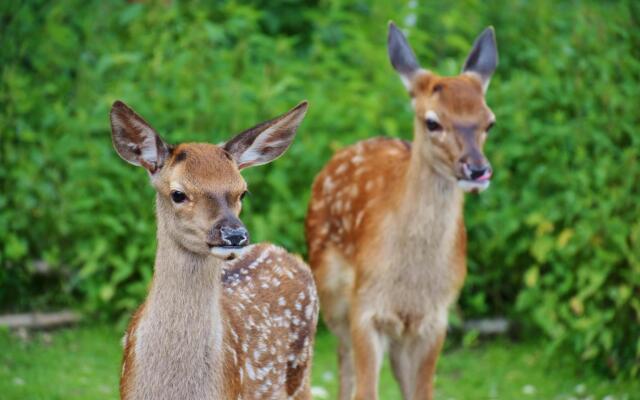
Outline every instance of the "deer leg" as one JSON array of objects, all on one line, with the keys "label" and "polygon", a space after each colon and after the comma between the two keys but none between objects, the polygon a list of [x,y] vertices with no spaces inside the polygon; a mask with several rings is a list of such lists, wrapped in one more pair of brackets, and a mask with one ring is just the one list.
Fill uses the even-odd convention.
[{"label": "deer leg", "polygon": [[392,371],[402,393],[403,399],[408,400],[410,399],[415,387],[416,369],[416,358],[412,351],[414,350],[414,346],[410,345],[405,341],[398,340],[391,342],[389,350],[389,355]]},{"label": "deer leg", "polygon": [[417,351],[418,354],[422,354],[421,359],[416,363],[415,378],[415,388],[413,394],[413,400],[433,400],[433,380],[435,373],[437,361],[443,345],[446,334],[446,330],[436,333],[436,338],[427,338],[421,342],[423,351]]},{"label": "deer leg", "polygon": [[355,370],[355,389],[354,400],[378,400],[378,381],[382,358],[384,354],[384,344],[383,337],[375,328],[371,322],[364,322],[361,321],[352,323],[351,332],[353,347],[353,354]]},{"label": "deer leg", "polygon": [[291,398],[294,400],[312,400],[310,381],[310,377],[306,377],[302,388]]},{"label": "deer leg", "polygon": [[353,389],[355,377],[354,376],[353,353],[350,340],[342,340],[341,338],[338,350],[339,372],[340,375],[339,400],[351,400],[353,393]]},{"label": "deer leg", "polygon": [[354,382],[355,381],[353,359],[353,353],[349,325],[347,318],[339,321],[327,321],[327,324],[333,333],[337,336],[339,341],[338,348],[339,380],[339,391],[338,400],[351,400],[353,394]]}]

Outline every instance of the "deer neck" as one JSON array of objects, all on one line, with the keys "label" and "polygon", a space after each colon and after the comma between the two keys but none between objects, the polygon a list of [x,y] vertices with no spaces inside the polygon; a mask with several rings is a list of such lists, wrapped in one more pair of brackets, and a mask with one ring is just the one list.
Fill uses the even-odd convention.
[{"label": "deer neck", "polygon": [[414,137],[411,157],[408,169],[404,179],[401,201],[398,208],[400,224],[403,228],[399,238],[406,243],[417,246],[431,253],[432,246],[442,246],[453,242],[452,236],[457,228],[457,220],[461,216],[463,201],[463,193],[458,187],[456,181],[434,154],[421,127],[422,121],[416,120],[414,130]]},{"label": "deer neck", "polygon": [[157,306],[161,308],[163,319],[196,323],[204,323],[203,319],[218,317],[220,312],[221,277],[222,263],[215,257],[196,254],[187,250],[165,233],[163,225],[159,223],[158,230],[158,241],[153,280],[148,299],[148,306]]},{"label": "deer neck", "polygon": [[[215,398],[221,387],[222,344],[224,335],[224,325],[221,304],[221,280],[222,262],[211,256],[198,255],[187,250],[168,235],[166,227],[167,222],[158,216],[158,240],[152,285],[144,307],[144,313],[136,334],[136,358],[138,382],[145,387],[142,392],[154,398],[173,398],[166,390],[181,396],[191,394],[185,398]],[[174,384],[168,390],[165,381],[169,376]],[[156,393],[157,388],[162,388],[163,393]]]}]

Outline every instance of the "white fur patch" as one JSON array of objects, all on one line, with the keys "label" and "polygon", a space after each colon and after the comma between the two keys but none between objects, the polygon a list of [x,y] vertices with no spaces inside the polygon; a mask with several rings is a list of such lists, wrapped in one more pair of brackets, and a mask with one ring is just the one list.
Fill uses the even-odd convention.
[{"label": "white fur patch", "polygon": [[399,75],[402,83],[405,87],[407,90],[411,90],[412,82],[412,78],[403,74],[401,74]]},{"label": "white fur patch", "polygon": [[154,132],[146,125],[134,119],[130,121],[143,135],[143,142],[140,147],[141,153],[141,158],[148,162],[152,164],[156,164],[158,160],[157,147],[156,136]]},{"label": "white fur patch", "polygon": [[184,192],[185,190],[183,186],[179,183],[174,181],[175,182],[171,182],[169,186],[171,191],[179,191]]},{"label": "white fur patch", "polygon": [[484,94],[487,91],[491,78],[489,77],[485,79],[479,74],[475,72],[471,71],[466,71],[463,73],[472,76],[481,82]]},{"label": "white fur patch", "polygon": [[223,260],[228,260],[241,257],[246,251],[250,246],[246,246],[248,247],[236,248],[214,247],[210,248],[210,253],[214,256]]},{"label": "white fur patch", "polygon": [[428,110],[425,114],[425,119],[430,120],[432,120],[439,123],[440,121],[438,116],[436,112],[432,110]]},{"label": "white fur patch", "polygon": [[299,112],[283,119],[259,134],[249,148],[242,153],[238,161],[238,165],[251,165],[253,166],[265,164],[280,156],[280,154],[274,156],[265,154],[265,148],[271,148],[285,147],[289,146],[294,137],[293,133],[284,138],[274,140],[274,135],[282,131],[284,126],[289,125],[296,127],[300,124],[305,114],[304,112]]},{"label": "white fur patch", "polygon": [[480,182],[476,182],[467,180],[458,180],[458,185],[460,188],[466,192],[477,191],[481,192],[487,189],[490,185],[490,181],[488,180]]}]

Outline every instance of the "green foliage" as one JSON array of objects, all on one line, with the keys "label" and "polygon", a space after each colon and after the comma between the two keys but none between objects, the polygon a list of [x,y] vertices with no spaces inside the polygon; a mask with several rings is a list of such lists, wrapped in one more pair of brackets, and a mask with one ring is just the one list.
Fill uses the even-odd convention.
[{"label": "green foliage", "polygon": [[386,20],[395,19],[402,27],[413,11],[418,25],[410,31],[410,40],[424,66],[442,74],[457,74],[474,37],[488,24],[496,26],[501,62],[487,97],[498,119],[485,150],[497,173],[490,191],[468,199],[466,214],[469,233],[469,277],[460,302],[465,316],[508,314],[530,332],[544,332],[555,346],[567,346],[587,361],[611,373],[640,374],[640,208],[638,201],[640,177],[637,100],[640,96],[640,13],[635,2],[473,1],[428,3],[412,11],[410,1],[285,2],[135,3],[62,0],[57,2],[3,3],[0,7],[1,28],[0,123],[1,144],[0,239],[2,266],[0,270],[0,309],[44,308],[72,304],[103,317],[127,315],[142,299],[151,276],[154,250],[153,194],[144,172],[121,161],[111,147],[107,114],[112,101],[120,98],[138,110],[169,141],[223,141],[236,132],[281,113],[306,98],[311,108],[290,151],[272,165],[251,169],[245,174],[251,189],[243,217],[256,240],[269,240],[304,253],[303,222],[312,179],[336,149],[372,135],[411,137],[412,121],[409,99],[386,59]]},{"label": "green foliage", "polygon": [[[468,203],[467,223],[471,231],[470,255],[472,266],[466,293],[477,293],[464,298],[493,312],[502,308],[513,313],[527,327],[535,326],[549,336],[555,346],[568,345],[583,359],[614,374],[623,369],[637,376],[640,372],[640,235],[640,188],[640,136],[637,131],[638,119],[634,100],[640,93],[640,76],[638,20],[630,5],[611,4],[567,7],[555,6],[552,10],[567,17],[548,20],[550,9],[543,3],[522,5],[511,11],[527,15],[531,25],[497,24],[500,40],[503,72],[497,75],[488,99],[498,117],[500,127],[488,144],[487,153],[496,167],[497,175],[490,192]],[[510,310],[510,301],[517,299],[515,309]]]}]

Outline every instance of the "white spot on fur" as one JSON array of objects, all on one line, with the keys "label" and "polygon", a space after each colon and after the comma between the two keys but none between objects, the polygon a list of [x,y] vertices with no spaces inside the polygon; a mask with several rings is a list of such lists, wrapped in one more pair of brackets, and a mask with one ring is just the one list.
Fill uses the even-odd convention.
[{"label": "white spot on fur", "polygon": [[247,372],[248,377],[252,380],[255,380],[256,378],[256,374],[254,370],[253,366],[249,360],[247,359],[245,364],[245,368]]},{"label": "white spot on fur", "polygon": [[357,213],[355,223],[355,228],[358,228],[360,225],[364,216],[364,210],[361,210]]},{"label": "white spot on fur", "polygon": [[350,194],[353,198],[357,197],[359,191],[357,185],[352,185],[350,189]]},{"label": "white spot on fur", "polygon": [[309,303],[305,308],[305,318],[307,319],[311,319],[314,309],[313,304]]},{"label": "white spot on fur", "polygon": [[374,188],[375,182],[372,180],[368,180],[365,185],[365,191],[370,191]]},{"label": "white spot on fur", "polygon": [[322,200],[317,200],[313,202],[311,208],[312,210],[316,211],[323,207],[324,207],[324,201]]},{"label": "white spot on fur", "polygon": [[345,172],[348,168],[350,166],[346,163],[344,163],[340,165],[335,171],[336,174],[341,174]]},{"label": "white spot on fur", "polygon": [[333,190],[335,186],[335,184],[332,180],[330,176],[326,176],[323,182],[323,190],[324,194],[330,194]]},{"label": "white spot on fur", "polygon": [[348,214],[342,217],[342,224],[345,230],[345,231],[349,231],[351,227],[351,222],[350,215]]},{"label": "white spot on fur", "polygon": [[355,177],[359,177],[359,176],[364,174],[368,172],[368,169],[365,167],[361,167],[356,170],[354,174]]},{"label": "white spot on fur", "polygon": [[329,231],[329,223],[327,222],[328,223],[324,223],[320,231],[321,236],[322,235],[326,235]]}]

